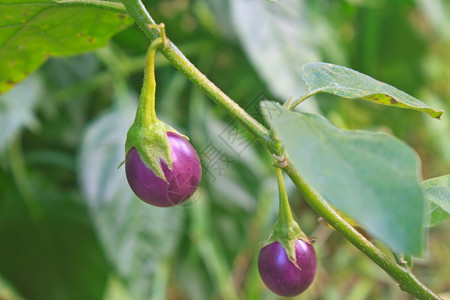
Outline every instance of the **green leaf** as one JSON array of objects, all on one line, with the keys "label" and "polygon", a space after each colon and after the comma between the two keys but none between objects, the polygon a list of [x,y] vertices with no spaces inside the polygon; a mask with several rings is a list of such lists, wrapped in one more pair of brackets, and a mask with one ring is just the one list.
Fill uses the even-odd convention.
[{"label": "green leaf", "polygon": [[[42,0],[3,0],[0,4],[1,17],[0,22],[0,93],[3,93],[22,80],[29,74],[35,70],[50,56],[72,55],[96,49],[105,45],[112,35],[132,24],[132,19],[126,15],[116,12],[108,11],[98,7],[91,7],[71,6],[62,1]],[[102,1],[92,1],[100,5]]]},{"label": "green leaf", "polygon": [[420,176],[420,162],[416,153],[400,140],[383,133],[374,133],[360,130],[348,131],[336,128],[323,117],[312,114],[293,112],[273,102],[264,101],[261,105],[266,119],[281,141],[291,161],[305,180],[309,184],[328,201],[337,208],[360,223],[370,233],[396,251],[404,253],[417,255],[421,253],[424,237],[424,198]]},{"label": "green leaf", "polygon": [[440,118],[444,111],[436,111],[419,100],[394,87],[374,79],[371,77],[348,68],[341,66],[319,62],[317,63],[309,63],[302,66],[302,77],[308,88],[308,94],[311,95],[321,92],[333,94],[344,98],[355,99],[359,98],[379,104],[403,108],[411,109],[424,112],[435,118]]},{"label": "green leaf", "polygon": [[152,277],[159,263],[174,253],[179,239],[182,228],[184,212],[182,208],[167,209],[154,207],[147,204],[135,197],[127,182],[124,168],[117,169],[117,165],[123,160],[127,128],[133,121],[135,108],[125,104],[120,110],[109,111],[96,120],[87,130],[82,142],[79,160],[79,180],[98,234],[109,259],[128,288],[133,299],[146,299],[152,289]]},{"label": "green leaf", "polygon": [[423,183],[425,190],[425,198],[430,202],[430,206],[427,214],[429,218],[430,226],[435,226],[440,224],[450,217],[450,174],[426,180]]}]

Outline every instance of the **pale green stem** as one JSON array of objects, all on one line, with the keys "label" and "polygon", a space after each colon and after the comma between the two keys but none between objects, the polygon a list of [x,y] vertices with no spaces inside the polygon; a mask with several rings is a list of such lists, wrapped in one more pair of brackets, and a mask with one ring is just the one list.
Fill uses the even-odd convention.
[{"label": "pale green stem", "polygon": [[162,38],[158,38],[153,40],[147,51],[146,60],[144,79],[143,85],[139,102],[137,110],[135,123],[139,126],[148,127],[154,123],[157,119],[155,108],[155,97],[156,85],[154,67],[154,62],[156,50],[162,46],[163,44]]},{"label": "pale green stem", "polygon": [[299,98],[286,101],[283,106],[291,110],[292,110],[297,106],[312,96],[318,93],[318,91],[313,93],[308,93],[303,95]]},{"label": "pale green stem", "polygon": [[276,175],[278,184],[279,196],[279,209],[278,222],[281,224],[290,224],[294,222],[294,221],[289,203],[287,195],[282,172],[280,168],[276,167],[275,169],[276,171]]}]

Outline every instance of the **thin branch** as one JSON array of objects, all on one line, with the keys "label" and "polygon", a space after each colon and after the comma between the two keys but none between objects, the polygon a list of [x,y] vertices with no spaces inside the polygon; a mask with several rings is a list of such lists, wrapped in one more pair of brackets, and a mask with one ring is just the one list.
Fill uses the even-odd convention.
[{"label": "thin branch", "polygon": [[[249,131],[253,133],[262,144],[273,153],[278,153],[277,143],[273,139],[269,130],[268,130],[251,116],[242,108],[222,91],[192,64],[172,42],[168,40],[167,45],[161,52],[177,69],[202,90],[216,103],[221,106],[233,117],[241,122]],[[159,30],[153,28],[149,28],[149,24],[157,25],[151,17],[140,0],[122,0],[128,12],[135,20],[137,24],[151,41],[160,36]]]}]

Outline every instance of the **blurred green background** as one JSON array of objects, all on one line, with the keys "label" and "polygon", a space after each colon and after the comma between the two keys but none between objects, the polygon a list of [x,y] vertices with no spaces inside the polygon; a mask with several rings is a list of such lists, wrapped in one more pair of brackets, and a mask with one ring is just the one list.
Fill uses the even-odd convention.
[{"label": "blurred green background", "polygon": [[[125,134],[132,121],[142,81],[145,52],[149,42],[135,25],[114,37],[104,49],[74,57],[51,59],[39,70],[0,98],[0,300],[102,299],[106,300],[175,299],[279,299],[264,286],[259,277],[256,262],[259,242],[267,237],[275,221],[278,206],[275,174],[270,164],[271,158],[234,120],[210,101],[159,54],[156,59],[157,109],[159,117],[188,136],[203,160],[202,186],[189,203],[172,209],[153,208],[136,199],[127,185],[123,168],[116,169],[124,157]],[[167,0],[144,2],[155,20],[166,24],[168,36],[207,77],[259,120],[257,101],[264,99],[284,100],[300,95],[305,88],[299,76],[300,65],[312,61],[324,61],[344,65],[388,83],[447,113],[438,121],[418,112],[385,107],[361,101],[349,101],[330,96],[317,97],[301,105],[303,109],[322,113],[340,128],[388,132],[404,140],[416,150],[422,159],[423,179],[450,173],[450,3],[444,0],[377,0],[317,1],[281,0],[275,4],[264,0]],[[307,234],[318,238],[315,246],[319,261],[316,278],[310,289],[295,299],[410,299],[385,273],[336,232],[322,222],[288,181],[288,191],[296,219]],[[427,257],[416,259],[413,271],[429,287],[450,299],[450,221],[430,230]]]}]

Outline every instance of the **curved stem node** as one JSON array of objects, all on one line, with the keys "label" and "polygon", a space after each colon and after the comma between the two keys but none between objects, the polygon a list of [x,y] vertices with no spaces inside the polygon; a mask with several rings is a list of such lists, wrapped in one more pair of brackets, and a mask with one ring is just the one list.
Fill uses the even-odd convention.
[{"label": "curved stem node", "polygon": [[283,169],[287,167],[289,163],[289,162],[286,157],[286,154],[284,153],[280,156],[274,155],[275,160],[276,158],[277,163],[277,167],[281,169]]},{"label": "curved stem node", "polygon": [[151,24],[147,24],[147,27],[152,30],[154,29],[158,29],[160,32],[160,36],[162,40],[162,44],[161,49],[164,49],[167,45],[167,38],[165,28],[165,24],[163,23],[155,24],[149,23]]}]

